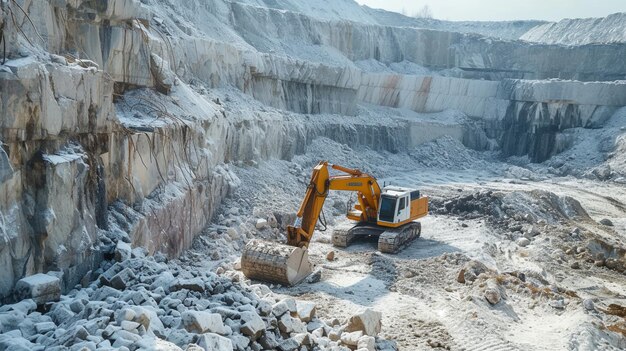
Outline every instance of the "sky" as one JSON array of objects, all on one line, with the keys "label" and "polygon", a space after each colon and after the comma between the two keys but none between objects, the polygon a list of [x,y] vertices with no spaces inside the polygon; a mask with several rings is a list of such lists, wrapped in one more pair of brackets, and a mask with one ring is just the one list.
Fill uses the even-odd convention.
[{"label": "sky", "polygon": [[626,12],[626,0],[413,0],[355,0],[359,3],[374,8],[380,8],[397,12],[405,11],[407,15],[413,15],[426,5],[430,8],[434,18],[448,20],[505,20],[534,19],[556,21],[565,18],[603,17],[609,14],[617,12]]}]

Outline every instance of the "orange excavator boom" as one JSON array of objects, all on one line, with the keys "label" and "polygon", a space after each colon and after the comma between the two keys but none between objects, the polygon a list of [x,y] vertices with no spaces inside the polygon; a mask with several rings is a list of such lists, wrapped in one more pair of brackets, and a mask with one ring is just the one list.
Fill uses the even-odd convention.
[{"label": "orange excavator boom", "polygon": [[[359,221],[376,222],[378,203],[380,195],[380,188],[375,178],[358,170],[348,168],[322,161],[313,170],[310,183],[307,187],[307,191],[297,213],[297,218],[294,224],[287,227],[287,244],[298,247],[308,246],[317,223],[329,190],[352,191],[357,193],[360,211],[353,210],[347,215]],[[339,171],[345,174],[330,175],[329,168]]]}]

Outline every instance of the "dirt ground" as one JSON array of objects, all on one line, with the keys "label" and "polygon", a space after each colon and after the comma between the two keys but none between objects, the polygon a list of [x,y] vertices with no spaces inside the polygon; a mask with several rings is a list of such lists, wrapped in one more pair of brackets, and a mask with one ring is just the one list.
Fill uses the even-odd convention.
[{"label": "dirt ground", "polygon": [[[541,228],[526,247],[515,242],[515,234],[506,226],[507,220],[499,224],[490,215],[462,216],[455,214],[431,214],[421,220],[423,229],[421,237],[397,254],[382,254],[376,251],[376,238],[363,238],[344,250],[329,245],[332,229],[318,233],[310,247],[311,260],[322,270],[321,281],[311,284],[305,283],[293,288],[270,286],[275,292],[317,302],[320,317],[345,318],[366,306],[383,312],[382,336],[396,341],[401,350],[441,349],[460,350],[506,350],[617,349],[626,347],[624,336],[607,330],[623,330],[624,320],[604,311],[612,304],[626,305],[626,277],[623,273],[586,259],[583,251],[600,250],[607,258],[622,249],[626,224],[626,190],[622,185],[571,178],[553,178],[540,181],[517,179],[490,179],[479,172],[436,171],[417,171],[403,176],[382,180],[418,187],[436,203],[478,192],[492,191],[498,194],[527,193],[540,190],[553,193],[561,199],[568,196],[578,201],[589,216],[585,218],[538,219]],[[471,284],[458,283],[459,272],[469,260],[478,260],[493,269],[503,291],[501,301],[492,306],[483,296],[485,281],[480,279]],[[512,276],[510,272],[523,272],[526,282],[501,277]],[[605,218],[612,218],[612,228],[596,222]],[[328,251],[335,251],[335,261],[326,260]],[[575,240],[570,240],[572,232],[579,233]],[[614,241],[614,246],[597,249],[610,243]],[[520,206],[519,215],[525,215]]]}]

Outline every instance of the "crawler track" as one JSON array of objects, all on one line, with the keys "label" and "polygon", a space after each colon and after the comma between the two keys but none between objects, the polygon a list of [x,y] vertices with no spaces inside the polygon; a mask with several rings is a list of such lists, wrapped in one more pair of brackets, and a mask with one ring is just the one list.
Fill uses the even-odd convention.
[{"label": "crawler track", "polygon": [[405,247],[421,235],[421,223],[417,222],[412,222],[400,228],[390,229],[386,229],[382,227],[370,225],[354,225],[347,223],[335,228],[332,235],[332,244],[337,247],[346,247],[350,245],[357,236],[379,235],[378,246],[379,251],[385,253],[396,253]]}]

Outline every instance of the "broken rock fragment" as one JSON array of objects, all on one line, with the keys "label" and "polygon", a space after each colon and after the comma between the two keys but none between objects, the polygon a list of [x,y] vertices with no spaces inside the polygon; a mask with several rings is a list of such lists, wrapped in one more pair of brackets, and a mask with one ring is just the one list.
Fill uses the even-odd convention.
[{"label": "broken rock fragment", "polygon": [[292,317],[288,314],[284,314],[277,323],[281,332],[286,333],[304,333],[307,331],[305,325],[298,319]]},{"label": "broken rock fragment", "polygon": [[485,290],[484,296],[487,301],[491,304],[493,305],[497,304],[500,300],[501,297],[499,292],[497,289],[489,288]]},{"label": "broken rock fragment", "polygon": [[600,219],[600,224],[607,226],[613,226],[613,225],[612,221],[606,218],[605,218],[601,220]]},{"label": "broken rock fragment", "polygon": [[357,345],[357,349],[360,350],[375,351],[376,342],[375,338],[371,336],[363,335],[358,340]]},{"label": "broken rock fragment", "polygon": [[257,230],[262,230],[268,227],[268,221],[264,219],[257,219],[255,226]]},{"label": "broken rock fragment", "polygon": [[278,345],[277,349],[281,351],[291,351],[296,350],[300,347],[299,341],[293,338],[289,338],[284,340]]},{"label": "broken rock fragment", "polygon": [[373,336],[377,336],[381,329],[382,325],[381,321],[382,317],[382,313],[371,309],[366,309],[364,311],[352,316],[349,320],[347,325],[345,329],[346,332],[362,331],[366,335]]},{"label": "broken rock fragment", "polygon": [[176,291],[183,289],[186,289],[192,291],[200,292],[204,292],[205,288],[205,284],[203,280],[200,278],[194,278],[190,279],[182,279],[178,281],[177,282],[173,287],[173,290]]},{"label": "broken rock fragment", "polygon": [[61,292],[60,279],[57,277],[46,274],[39,273],[34,275],[20,279],[16,285],[16,292],[21,299],[33,299],[38,304],[42,304],[53,301],[59,301]]},{"label": "broken rock fragment", "polygon": [[457,278],[457,282],[465,284],[469,282],[473,282],[480,274],[492,271],[485,265],[481,262],[475,260],[471,260],[465,264],[463,268],[461,269]]},{"label": "broken rock fragment", "polygon": [[297,312],[297,308],[295,300],[289,298],[280,301],[272,306],[272,312],[276,317],[280,317],[284,314],[288,312],[292,313]]},{"label": "broken rock fragment", "polygon": [[484,294],[485,299],[492,305],[497,304],[501,299],[506,297],[504,288],[499,284],[497,280],[492,278],[486,281],[486,288]]},{"label": "broken rock fragment", "polygon": [[298,318],[304,322],[307,323],[309,322],[315,317],[316,309],[315,303],[307,301],[296,301]]},{"label": "broken rock fragment", "polygon": [[241,327],[241,332],[245,335],[249,337],[254,340],[258,339],[263,333],[266,327],[264,322],[259,315],[254,312],[247,311],[241,313],[241,317],[242,323],[244,323]]},{"label": "broken rock fragment", "polygon": [[267,218],[267,224],[272,228],[276,228],[278,227],[278,223],[276,217],[272,214],[270,214]]},{"label": "broken rock fragment", "polygon": [[209,332],[225,335],[227,334],[226,328],[224,325],[220,314],[201,311],[186,311],[181,314],[183,326],[189,332],[201,334]]},{"label": "broken rock fragment", "polygon": [[363,332],[359,330],[360,331],[348,332],[342,333],[341,338],[341,342],[347,345],[352,346],[357,346],[358,342],[359,339],[363,336]]},{"label": "broken rock fragment", "polygon": [[130,259],[132,250],[130,244],[124,242],[120,240],[117,244],[115,248],[114,255],[114,257],[117,262],[121,262]]},{"label": "broken rock fragment", "polygon": [[212,333],[205,333],[200,336],[197,344],[202,348],[207,351],[211,350],[214,351],[231,351],[234,349],[231,340],[222,336]]},{"label": "broken rock fragment", "polygon": [[335,257],[335,252],[332,250],[327,253],[326,258],[329,261],[333,261]]},{"label": "broken rock fragment", "polygon": [[110,285],[114,288],[120,290],[125,290],[128,285],[132,283],[132,281],[136,278],[134,272],[129,268],[125,268],[120,272],[115,275],[111,280]]}]

